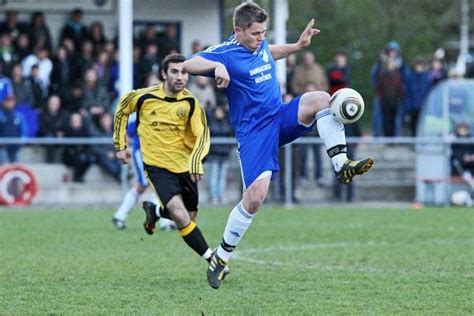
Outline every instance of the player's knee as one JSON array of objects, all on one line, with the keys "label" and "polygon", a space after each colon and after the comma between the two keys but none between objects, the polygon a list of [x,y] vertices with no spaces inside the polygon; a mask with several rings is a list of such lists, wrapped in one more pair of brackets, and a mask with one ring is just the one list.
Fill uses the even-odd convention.
[{"label": "player's knee", "polygon": [[317,106],[317,110],[319,111],[325,109],[329,107],[330,95],[330,94],[324,91],[318,91],[316,95],[315,96],[315,105]]},{"label": "player's knee", "polygon": [[260,207],[263,203],[265,199],[266,195],[266,192],[262,190],[250,190],[252,191],[247,191],[245,196],[244,199],[244,205],[245,209],[251,213],[255,213]]}]

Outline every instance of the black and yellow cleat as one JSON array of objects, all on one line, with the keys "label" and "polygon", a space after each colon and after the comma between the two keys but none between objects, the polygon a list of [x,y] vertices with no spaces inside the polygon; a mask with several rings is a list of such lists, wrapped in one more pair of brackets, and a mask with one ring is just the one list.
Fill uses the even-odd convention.
[{"label": "black and yellow cleat", "polygon": [[229,272],[228,267],[226,272],[227,263],[223,260],[214,252],[209,263],[208,269],[207,272],[207,276],[208,282],[211,287],[215,289],[218,289],[222,280],[229,274]]},{"label": "black and yellow cleat", "polygon": [[145,212],[146,216],[143,226],[148,235],[152,235],[154,234],[156,223],[159,219],[155,212],[157,206],[153,203],[148,201],[144,201],[142,205],[142,207]]},{"label": "black and yellow cleat", "polygon": [[368,158],[363,160],[357,161],[359,160],[351,160],[349,159],[345,162],[340,171],[336,172],[336,177],[339,183],[344,184],[349,184],[352,180],[355,175],[360,175],[366,172],[373,166],[374,162],[371,158]]}]

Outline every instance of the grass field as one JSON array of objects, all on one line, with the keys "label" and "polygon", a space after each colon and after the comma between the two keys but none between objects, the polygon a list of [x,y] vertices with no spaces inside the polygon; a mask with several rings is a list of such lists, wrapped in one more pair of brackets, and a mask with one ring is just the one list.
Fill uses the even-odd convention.
[{"label": "grass field", "polygon": [[[433,314],[454,315],[474,313],[474,209],[366,209],[346,208],[298,209],[290,210],[265,208],[255,218],[253,224],[240,244],[231,263],[231,274],[218,291],[211,289],[205,279],[206,264],[187,247],[176,232],[160,232],[154,236],[147,236],[141,228],[142,213],[138,210],[132,213],[126,230],[117,232],[110,222],[112,210],[77,210],[33,211],[9,210],[0,212],[0,315],[19,314],[167,314],[203,315],[252,314],[258,315],[371,314]],[[213,248],[219,240],[229,211],[223,209],[202,209],[198,223]]]}]

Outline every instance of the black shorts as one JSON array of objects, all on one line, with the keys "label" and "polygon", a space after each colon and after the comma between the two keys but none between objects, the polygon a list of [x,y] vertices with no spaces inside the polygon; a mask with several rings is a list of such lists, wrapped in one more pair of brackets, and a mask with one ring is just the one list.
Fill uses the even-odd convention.
[{"label": "black shorts", "polygon": [[152,185],[159,198],[163,206],[166,206],[173,196],[181,193],[184,204],[188,212],[193,212],[198,210],[198,199],[199,201],[197,184],[192,181],[189,172],[181,173],[174,173],[162,168],[151,166],[144,164],[144,168],[149,181]]}]

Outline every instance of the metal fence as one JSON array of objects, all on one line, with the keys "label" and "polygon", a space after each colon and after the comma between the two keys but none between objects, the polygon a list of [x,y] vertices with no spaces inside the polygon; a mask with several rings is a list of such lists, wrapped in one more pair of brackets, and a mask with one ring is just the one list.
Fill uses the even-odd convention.
[{"label": "metal fence", "polygon": [[[404,186],[407,188],[406,200],[415,200],[430,203],[428,195],[443,196],[439,199],[430,201],[434,204],[447,204],[451,190],[451,181],[449,181],[451,172],[450,162],[451,148],[452,144],[474,144],[474,138],[459,139],[453,137],[437,138],[439,137],[425,138],[401,137],[392,138],[382,137],[347,137],[347,144],[358,144],[357,158],[374,157],[375,161],[374,171],[369,172],[367,178],[361,177],[361,191],[364,186],[369,193],[380,189],[380,200],[384,200],[390,194]],[[294,165],[297,158],[293,157],[295,145],[303,148],[317,144],[322,144],[322,140],[318,137],[302,137],[291,144],[283,147],[281,167],[284,176],[277,181],[284,189],[283,195],[280,200],[288,207],[293,205],[295,192],[299,192],[300,195],[312,197],[311,191],[315,188],[308,185],[304,188],[296,187],[294,177]],[[82,144],[95,145],[111,145],[111,138],[0,138],[0,146],[10,144],[44,146],[62,146]],[[235,138],[226,138],[216,137],[211,139],[211,144],[228,144],[237,145]],[[122,179],[122,192],[129,186],[126,175]],[[398,171],[397,161],[403,161],[404,170]],[[329,159],[325,158],[326,170],[331,170]],[[325,150],[322,148],[322,156],[326,157]],[[309,164],[314,167],[314,163],[310,160]],[[240,179],[240,175],[233,178]],[[433,184],[438,187],[433,188]]]}]

